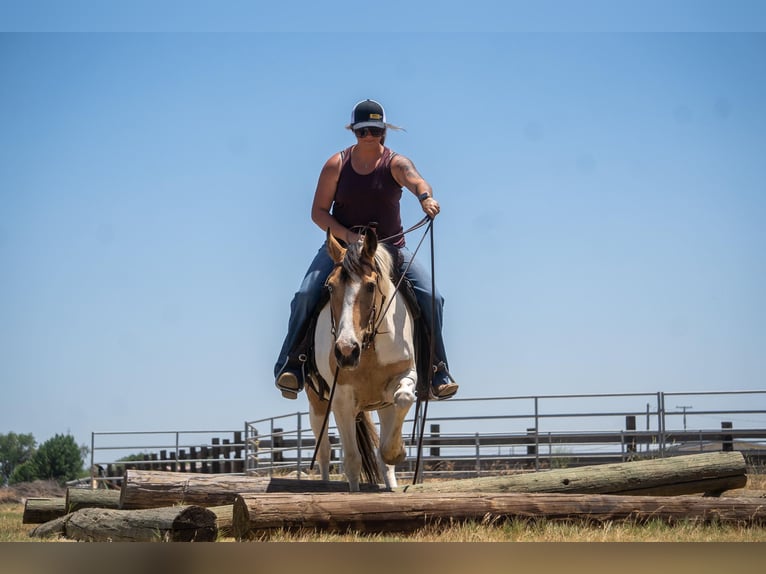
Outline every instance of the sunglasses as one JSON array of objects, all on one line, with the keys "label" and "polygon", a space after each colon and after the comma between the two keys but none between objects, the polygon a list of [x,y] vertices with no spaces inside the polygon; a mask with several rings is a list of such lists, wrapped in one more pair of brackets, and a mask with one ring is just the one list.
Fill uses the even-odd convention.
[{"label": "sunglasses", "polygon": [[361,138],[365,137],[369,134],[373,137],[380,137],[384,134],[385,130],[384,128],[374,127],[365,127],[363,128],[355,129],[354,132],[357,137]]}]

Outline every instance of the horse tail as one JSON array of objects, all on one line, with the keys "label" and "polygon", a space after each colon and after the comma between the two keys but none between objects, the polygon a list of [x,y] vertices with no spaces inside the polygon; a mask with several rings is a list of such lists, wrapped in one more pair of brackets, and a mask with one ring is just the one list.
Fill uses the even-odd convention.
[{"label": "horse tail", "polygon": [[379,484],[383,482],[378,463],[376,453],[379,443],[379,435],[370,415],[366,410],[358,414],[355,421],[357,445],[362,461],[362,473],[366,482],[372,484]]}]

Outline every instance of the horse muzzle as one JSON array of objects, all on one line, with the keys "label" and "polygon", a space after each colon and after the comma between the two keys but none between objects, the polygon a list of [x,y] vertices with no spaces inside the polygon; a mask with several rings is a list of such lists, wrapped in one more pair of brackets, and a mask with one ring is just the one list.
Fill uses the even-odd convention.
[{"label": "horse muzzle", "polygon": [[361,346],[356,342],[345,344],[337,342],[334,349],[336,361],[341,368],[348,369],[353,369],[359,366],[361,352]]}]

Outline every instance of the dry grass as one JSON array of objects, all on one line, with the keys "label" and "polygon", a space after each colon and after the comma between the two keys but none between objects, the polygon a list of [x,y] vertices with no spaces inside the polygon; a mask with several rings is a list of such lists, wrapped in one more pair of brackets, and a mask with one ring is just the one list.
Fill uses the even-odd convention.
[{"label": "dry grass", "polygon": [[31,528],[30,525],[22,524],[23,508],[23,504],[17,503],[0,503],[0,542],[10,542],[29,541],[28,533]]},{"label": "dry grass", "polygon": [[691,522],[671,525],[658,521],[641,524],[611,522],[597,523],[538,521],[516,519],[500,523],[486,524],[471,522],[440,527],[434,526],[426,527],[409,534],[334,534],[313,531],[293,532],[278,531],[264,536],[258,541],[281,542],[766,542],[766,528],[761,527],[715,524],[706,524]]}]

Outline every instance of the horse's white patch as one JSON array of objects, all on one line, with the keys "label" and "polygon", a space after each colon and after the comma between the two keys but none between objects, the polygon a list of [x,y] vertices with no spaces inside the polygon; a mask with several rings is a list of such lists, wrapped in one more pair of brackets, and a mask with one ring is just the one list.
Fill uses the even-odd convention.
[{"label": "horse's white patch", "polygon": [[355,334],[354,308],[354,304],[358,296],[361,284],[355,276],[346,286],[344,294],[344,299],[340,315],[337,320],[337,326],[336,343],[345,352],[355,345],[362,345]]}]

